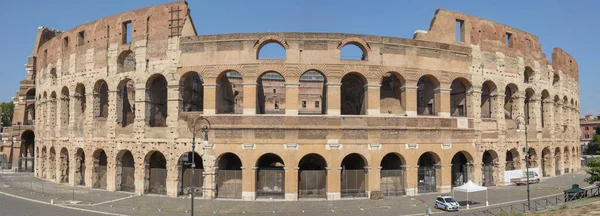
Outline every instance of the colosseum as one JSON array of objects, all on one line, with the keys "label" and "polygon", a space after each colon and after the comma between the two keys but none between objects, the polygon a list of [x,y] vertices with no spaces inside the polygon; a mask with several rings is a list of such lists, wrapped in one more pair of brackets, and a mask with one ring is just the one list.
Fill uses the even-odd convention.
[{"label": "colosseum", "polygon": [[[561,48],[554,48],[550,62],[543,52],[537,36],[506,25],[461,13],[442,9],[436,10],[428,30],[416,30],[412,39],[357,34],[281,32],[197,35],[187,3],[180,1],[134,10],[104,18],[63,31],[40,26],[32,53],[26,66],[28,75],[16,97],[15,122],[35,122],[35,127],[19,128],[16,144],[4,144],[11,152],[13,164],[20,158],[35,158],[34,176],[56,182],[115,191],[163,194],[174,197],[189,193],[194,169],[197,191],[204,199],[225,198],[251,199],[272,198],[287,200],[311,198],[334,199],[412,195],[433,192],[447,192],[469,180],[482,185],[506,185],[528,167],[544,178],[580,170],[578,64]],[[263,58],[260,51],[267,46],[280,47],[283,53],[280,59]],[[346,48],[358,49],[360,56],[343,56]],[[196,154],[192,153],[192,142],[197,143]]]}]

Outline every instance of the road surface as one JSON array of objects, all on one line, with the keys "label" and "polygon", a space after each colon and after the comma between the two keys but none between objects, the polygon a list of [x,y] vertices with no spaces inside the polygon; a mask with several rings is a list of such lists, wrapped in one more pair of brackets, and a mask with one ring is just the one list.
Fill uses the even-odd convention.
[{"label": "road surface", "polygon": [[75,210],[53,206],[16,198],[0,194],[0,216],[42,216],[40,215],[49,216],[97,216],[102,215],[93,213]]}]

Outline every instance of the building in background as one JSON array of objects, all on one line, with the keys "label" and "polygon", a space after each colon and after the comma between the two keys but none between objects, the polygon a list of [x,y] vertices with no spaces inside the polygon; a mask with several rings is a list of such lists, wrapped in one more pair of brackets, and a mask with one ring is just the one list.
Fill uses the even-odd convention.
[{"label": "building in background", "polygon": [[590,114],[589,114],[584,117],[584,118],[580,119],[580,128],[581,132],[580,141],[580,148],[583,153],[585,149],[588,144],[592,141],[593,137],[596,133],[595,127],[596,128],[600,123],[600,114],[596,117]]}]

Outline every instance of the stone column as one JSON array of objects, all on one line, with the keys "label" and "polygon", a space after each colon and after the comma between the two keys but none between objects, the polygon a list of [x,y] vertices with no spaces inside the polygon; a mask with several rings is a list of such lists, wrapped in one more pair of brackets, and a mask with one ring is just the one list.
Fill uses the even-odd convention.
[{"label": "stone column", "polygon": [[285,114],[289,116],[294,116],[298,115],[299,87],[300,83],[285,83]]},{"label": "stone column", "polygon": [[374,169],[371,168],[373,167],[366,167],[367,177],[367,181],[368,185],[367,190],[367,195],[369,198],[374,194],[381,194],[381,171],[382,167],[378,167]]},{"label": "stone column", "polygon": [[245,200],[254,200],[256,196],[256,171],[257,167],[245,168],[247,167],[242,167],[242,180],[243,178],[242,187],[242,199]]},{"label": "stone column", "polygon": [[212,199],[216,198],[216,183],[217,179],[216,178],[218,170],[212,164],[208,166],[206,165],[205,164],[203,175],[203,189],[202,187],[203,193],[203,198],[206,199]]},{"label": "stone column", "polygon": [[327,106],[327,115],[334,116],[340,115],[341,113],[341,83],[326,83],[327,93],[327,102],[326,100]]},{"label": "stone column", "polygon": [[[121,170],[122,165],[121,162],[116,160],[116,159],[118,152],[117,150],[111,151],[104,150],[107,155],[107,171],[106,175],[107,183],[107,191],[116,191],[117,189],[117,183],[118,181],[120,185],[122,171]],[[119,180],[116,179],[119,178]]]},{"label": "stone column", "polygon": [[529,123],[529,127],[531,127],[538,130],[541,129],[541,100],[538,98],[533,98],[533,96],[530,100],[529,105],[529,116],[530,120]]},{"label": "stone column", "polygon": [[562,127],[561,127],[563,123],[562,119],[563,117],[562,104],[559,100],[558,102],[555,102],[554,118],[555,121],[553,126],[555,130],[553,131],[556,133],[553,133],[555,137],[557,137],[557,133],[562,131]]},{"label": "stone column", "polygon": [[380,114],[380,105],[381,101],[380,96],[380,92],[381,84],[368,84],[364,86],[366,93],[367,110],[366,115],[373,116],[379,116]]},{"label": "stone column", "polygon": [[[466,102],[467,116],[470,117],[480,118],[481,116],[481,94],[482,94],[480,85],[477,87],[473,87],[472,90],[467,92]],[[494,109],[491,107],[492,105],[490,102],[490,109]]]},{"label": "stone column", "polygon": [[327,199],[330,200],[338,200],[341,198],[340,187],[341,171],[342,167],[337,167],[333,168],[326,168],[327,170]]},{"label": "stone column", "polygon": [[438,89],[434,89],[435,99],[435,108],[434,108],[437,115],[437,116],[444,117],[450,117],[450,93],[451,89],[437,88]]},{"label": "stone column", "polygon": [[542,111],[543,121],[542,127],[546,128],[547,130],[551,130],[553,123],[553,115],[554,111],[553,110],[554,106],[552,101],[548,99],[542,101],[543,107]]},{"label": "stone column", "polygon": [[114,88],[116,89],[109,90],[108,93],[108,102],[109,106],[107,119],[106,122],[107,137],[110,138],[115,138],[116,136],[116,127],[121,127],[116,125],[117,119],[117,112],[121,112],[121,110],[117,110],[118,93],[118,89]]},{"label": "stone column", "polygon": [[298,198],[298,173],[299,167],[292,168],[286,167],[284,167],[285,173],[285,200],[297,200]]},{"label": "stone column", "polygon": [[177,159],[173,159],[167,162],[167,167],[166,186],[167,196],[172,197],[177,197],[179,193],[179,185],[180,181],[179,181],[183,176],[181,166],[178,162],[178,156]]},{"label": "stone column", "polygon": [[[414,196],[418,194],[418,170],[419,166],[415,164],[409,164],[405,167],[406,173],[405,171],[406,178],[405,191],[407,196]],[[412,166],[415,169],[411,169]]]},{"label": "stone column", "polygon": [[405,114],[410,117],[414,117],[417,116],[417,102],[418,104],[417,97],[417,91],[418,87],[405,85],[406,86],[401,87],[401,97],[402,101],[405,106]]},{"label": "stone column", "polygon": [[436,186],[437,192],[442,193],[446,193],[450,192],[452,187],[451,188],[452,182],[451,184],[452,179],[451,172],[451,164],[445,166],[440,164],[436,164],[435,166],[436,172]]},{"label": "stone column", "polygon": [[204,92],[203,99],[203,113],[206,115],[212,115],[216,114],[216,105],[217,101],[216,96],[216,91],[218,87],[218,84],[215,84],[203,83],[203,94]]},{"label": "stone column", "polygon": [[256,113],[256,94],[257,83],[243,83],[243,115],[255,115]]},{"label": "stone column", "polygon": [[[144,82],[135,82],[135,105],[136,109],[135,114],[135,119],[133,124],[134,138],[138,139],[142,139],[145,135],[146,120],[147,112],[146,105],[147,107],[146,100],[146,91]],[[135,180],[137,181],[137,176]],[[134,153],[132,150],[132,154]],[[136,186],[137,189],[137,182]]]}]

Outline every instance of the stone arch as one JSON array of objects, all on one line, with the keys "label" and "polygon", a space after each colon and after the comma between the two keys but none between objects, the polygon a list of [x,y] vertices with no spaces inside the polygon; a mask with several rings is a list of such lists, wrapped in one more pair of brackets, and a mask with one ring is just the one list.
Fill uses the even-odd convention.
[{"label": "stone arch", "polygon": [[314,70],[308,70],[303,73],[300,77],[299,82],[298,105],[298,114],[302,115],[305,114],[326,114],[327,109],[326,104],[327,106],[327,79],[325,75],[320,71]]},{"label": "stone arch", "polygon": [[417,115],[436,115],[439,110],[439,92],[435,91],[441,86],[437,78],[431,75],[425,75],[420,77],[417,83]]},{"label": "stone arch", "polygon": [[43,146],[41,151],[40,158],[40,176],[42,179],[46,179],[47,177],[47,164],[49,164],[47,157],[47,147],[45,146]]},{"label": "stone arch", "polygon": [[52,83],[55,84],[57,77],[57,72],[56,68],[53,67],[50,72],[50,78]]},{"label": "stone arch", "polygon": [[540,114],[541,120],[540,118],[542,127],[546,127],[549,126],[549,120],[551,117],[551,106],[548,105],[551,103],[552,103],[549,92],[547,90],[543,90],[541,94],[541,101],[540,106],[541,116]]},{"label": "stone arch", "polygon": [[60,183],[68,183],[69,181],[69,155],[68,151],[66,147],[63,147],[60,152],[58,172],[58,178],[57,182]]},{"label": "stone arch", "polygon": [[86,91],[85,87],[82,83],[78,83],[76,86],[75,95],[74,93],[75,105],[75,116],[83,116],[85,112],[86,106]]},{"label": "stone arch", "polygon": [[531,147],[528,150],[528,158],[527,163],[528,163],[530,168],[533,168],[538,167],[538,156],[536,151],[535,148]]},{"label": "stone arch", "polygon": [[506,152],[506,161],[505,170],[514,170],[521,169],[520,157],[520,153],[519,152],[516,148],[512,148]]},{"label": "stone arch", "polygon": [[125,50],[119,54],[117,61],[117,72],[119,73],[124,72],[135,71],[136,69],[136,62],[135,53],[130,50]]},{"label": "stone arch", "polygon": [[498,102],[497,94],[498,96],[497,88],[494,82],[490,80],[486,81],[482,84],[481,93],[481,102],[480,106],[481,110],[481,118],[492,118],[492,114],[494,109],[495,108]]},{"label": "stone arch", "polygon": [[243,77],[239,72],[235,71],[224,71],[217,77],[216,102],[216,114],[242,114],[243,108]]},{"label": "stone arch", "polygon": [[472,84],[466,79],[462,77],[459,77],[452,81],[450,93],[450,108],[451,116],[467,116],[469,111],[468,109],[469,105],[469,98]]},{"label": "stone arch", "polygon": [[404,88],[406,84],[405,79],[399,73],[395,72],[388,72],[383,75],[381,79],[380,96],[380,112],[390,114],[404,114],[406,109],[406,97]]},{"label": "stone arch", "polygon": [[432,152],[424,152],[419,158],[417,163],[418,169],[417,177],[418,187],[418,193],[436,192],[441,185],[442,181],[441,170],[441,159],[436,153]]},{"label": "stone arch", "polygon": [[341,163],[341,183],[340,181],[341,189],[341,197],[366,197],[367,175],[366,169],[368,165],[366,159],[361,154],[355,153],[351,153],[344,157]]},{"label": "stone arch", "polygon": [[117,123],[122,127],[126,127],[132,124],[135,120],[135,84],[133,80],[129,79],[124,79],[118,84],[117,91]]},{"label": "stone arch", "polygon": [[460,151],[455,153],[451,161],[451,182],[452,186],[460,186],[467,182],[472,177],[474,172],[473,165],[473,158],[468,152],[464,151]]},{"label": "stone arch", "polygon": [[95,150],[92,155],[92,166],[93,164],[92,171],[92,188],[99,188],[106,189],[107,187],[107,176],[108,158],[105,151],[102,148]]},{"label": "stone arch", "polygon": [[146,123],[151,127],[167,127],[167,122],[166,122],[168,113],[167,108],[168,110],[167,100],[168,102],[168,92],[167,88],[168,84],[166,78],[161,74],[154,74],[147,80],[146,85]]},{"label": "stone arch", "polygon": [[[203,173],[204,169],[202,157],[198,153],[186,152],[181,155],[178,161],[179,172],[178,179],[178,195],[190,194],[192,190],[192,185],[194,186],[194,192],[197,194],[202,195],[203,179]],[[192,184],[192,175],[194,179],[194,183]],[[191,162],[193,156],[194,163]]]},{"label": "stone arch", "polygon": [[562,171],[561,169],[562,165],[562,156],[561,149],[560,147],[556,147],[554,151],[554,164],[555,174],[556,176],[561,175]]},{"label": "stone arch", "polygon": [[366,97],[364,89],[368,83],[366,78],[361,74],[356,72],[352,72],[343,76],[341,83],[341,95],[340,93],[341,101],[341,115],[366,115]]},{"label": "stone arch", "polygon": [[86,165],[85,158],[85,153],[82,148],[77,148],[75,155],[75,163],[74,170],[75,168],[74,177],[74,181],[75,185],[86,185],[85,178]]},{"label": "stone arch", "polygon": [[256,167],[256,197],[269,198],[285,198],[285,172],[284,168],[285,164],[282,158],[276,154],[272,153],[266,153],[259,157],[255,165]]},{"label": "stone arch", "polygon": [[217,186],[216,197],[223,198],[234,198],[238,199],[242,197],[242,162],[239,157],[235,153],[228,152],[219,156],[216,161],[217,173]]},{"label": "stone arch", "polygon": [[144,178],[144,193],[162,194],[166,194],[167,165],[167,160],[163,153],[159,151],[154,150],[147,153],[144,160],[145,169]]},{"label": "stone arch", "polygon": [[61,127],[65,130],[69,124],[70,120],[70,95],[69,90],[67,86],[64,86],[61,91],[60,104],[59,119],[60,117]]},{"label": "stone arch", "polygon": [[553,156],[549,148],[550,147],[545,147],[542,151],[542,161],[541,159],[542,167],[541,165],[542,172],[542,176],[545,177],[550,177],[550,172],[554,171],[552,169],[552,160]]},{"label": "stone arch", "polygon": [[[340,51],[340,59],[343,60],[364,60],[364,61],[368,60],[368,54],[371,50],[370,46],[369,45],[364,39],[356,37],[349,37],[351,38],[346,38],[341,41],[338,45],[337,49],[341,50]],[[360,57],[356,56],[353,58],[344,58],[342,55],[343,51],[342,50],[349,45],[354,46],[361,50],[362,54]]]},{"label": "stone arch", "polygon": [[569,167],[572,173],[573,172],[574,172],[576,168],[578,163],[579,163],[579,158],[577,149],[573,146],[571,150],[571,155],[569,163],[570,166]]},{"label": "stone arch", "polygon": [[286,105],[285,102],[286,97],[285,92],[285,79],[279,72],[271,71],[267,71],[258,76],[257,82],[256,95],[256,114],[285,114]]},{"label": "stone arch", "polygon": [[204,99],[204,92],[203,81],[202,77],[198,73],[194,71],[190,71],[181,76],[179,83],[179,103],[180,111],[185,112],[203,111]]},{"label": "stone arch", "polygon": [[298,163],[298,198],[327,198],[327,162],[325,158],[320,155],[316,153],[311,153],[303,156]]},{"label": "stone arch", "polygon": [[405,187],[406,189],[406,161],[403,156],[398,153],[391,152],[385,155],[382,159],[380,165],[381,169],[380,174],[380,188],[384,195],[385,196],[400,196],[406,194]]},{"label": "stone arch", "polygon": [[552,84],[553,86],[557,86],[558,85],[560,81],[560,77],[558,73],[554,73],[553,76]]},{"label": "stone arch", "polygon": [[515,119],[513,118],[517,116],[518,108],[518,103],[514,102],[516,101],[514,100],[518,98],[518,89],[516,85],[512,83],[510,83],[506,86],[505,90],[504,107],[504,113],[505,119]]},{"label": "stone arch", "polygon": [[62,114],[58,112],[57,105],[57,95],[55,91],[52,91],[51,95],[50,93],[50,101],[49,106],[50,104],[50,109],[49,124],[50,128],[53,128],[57,123],[57,115]]},{"label": "stone arch", "polygon": [[24,121],[24,125],[34,125],[35,119],[36,121],[35,103],[33,103],[26,106],[24,117],[25,115]]},{"label": "stone arch", "polygon": [[531,88],[527,88],[525,92],[524,109],[524,117],[527,124],[535,124],[535,111],[532,107],[531,103],[537,99],[534,98],[535,94],[535,91]]},{"label": "stone arch", "polygon": [[490,149],[485,151],[482,156],[482,179],[483,185],[488,186],[492,186],[496,185],[496,182],[499,178],[498,174],[502,171],[499,170],[498,163],[498,155],[495,151]]},{"label": "stone arch", "polygon": [[289,45],[287,49],[282,43],[276,40],[267,40],[265,41],[259,45],[256,51],[256,59],[261,60],[285,60],[286,58],[286,52],[289,47]]},{"label": "stone arch", "polygon": [[55,148],[52,146],[49,151],[47,162],[48,166],[48,172],[47,170],[48,178],[51,180],[55,180],[56,182],[56,167],[57,161]]},{"label": "stone arch", "polygon": [[31,88],[27,90],[26,95],[26,99],[29,100],[35,100],[36,98],[35,99],[36,90],[35,88]]},{"label": "stone arch", "polygon": [[21,171],[31,172],[35,172],[35,163],[34,159],[36,155],[34,151],[35,147],[35,134],[33,130],[26,130],[21,133],[20,141],[21,139],[20,153],[19,157],[23,159],[19,165],[19,170]]},{"label": "stone arch", "polygon": [[109,102],[108,104],[109,98],[109,90],[108,85],[105,80],[100,79],[96,82],[94,86],[93,98],[94,108],[94,117],[97,118],[107,118],[108,116]]},{"label": "stone arch", "polygon": [[254,47],[255,50],[260,50],[262,47],[263,46],[269,43],[276,43],[282,46],[283,48],[288,49],[289,49],[289,46],[287,42],[282,38],[278,36],[274,35],[269,35],[261,38],[255,42]]},{"label": "stone arch", "polygon": [[524,79],[524,83],[528,83],[529,84],[534,82],[535,80],[535,75],[534,71],[531,67],[527,66],[524,71],[523,75]]},{"label": "stone arch", "polygon": [[115,158],[116,168],[115,181],[115,189],[118,191],[131,191],[131,192],[135,191],[135,163],[134,158],[131,152],[127,149],[123,149],[118,152]]}]

